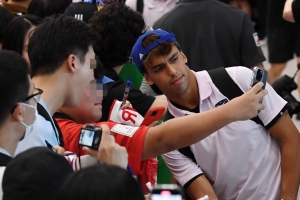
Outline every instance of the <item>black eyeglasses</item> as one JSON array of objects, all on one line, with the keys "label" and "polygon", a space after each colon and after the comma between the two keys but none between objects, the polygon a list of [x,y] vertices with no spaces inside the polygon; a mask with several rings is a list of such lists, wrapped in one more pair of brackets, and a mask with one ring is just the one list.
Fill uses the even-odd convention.
[{"label": "black eyeglasses", "polygon": [[38,92],[36,92],[20,101],[18,102],[25,102],[34,97],[36,98],[34,99],[38,102],[40,100],[40,96],[43,92],[44,91],[38,88],[36,88],[34,89]]},{"label": "black eyeglasses", "polygon": [[31,95],[30,95],[22,100],[18,101],[11,110],[11,113],[13,113],[18,103],[22,102],[23,103],[31,99],[32,98],[34,98],[36,103],[37,105],[37,103],[40,99],[40,96],[43,92],[44,91],[38,88],[34,88],[36,92],[35,92]]}]

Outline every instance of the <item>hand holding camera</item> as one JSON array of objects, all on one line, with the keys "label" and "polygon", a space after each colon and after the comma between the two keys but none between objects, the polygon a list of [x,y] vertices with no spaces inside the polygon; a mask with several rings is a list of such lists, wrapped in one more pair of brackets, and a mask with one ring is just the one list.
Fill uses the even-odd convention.
[{"label": "hand holding camera", "polygon": [[126,149],[115,142],[115,138],[110,133],[110,128],[106,125],[101,125],[101,128],[94,125],[88,125],[82,128],[81,133],[79,141],[79,145],[84,146],[82,149],[90,155],[98,159],[100,163],[104,163],[118,166],[126,169],[128,162],[128,155]]}]

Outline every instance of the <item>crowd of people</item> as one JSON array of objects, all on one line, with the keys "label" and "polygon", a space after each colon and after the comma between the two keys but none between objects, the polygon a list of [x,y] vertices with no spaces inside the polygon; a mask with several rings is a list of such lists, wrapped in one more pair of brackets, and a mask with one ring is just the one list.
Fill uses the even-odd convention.
[{"label": "crowd of people", "polygon": [[[44,0],[3,0],[0,4],[0,136],[0,198],[8,200],[13,199],[127,199],[131,200],[150,199],[151,188],[157,185],[157,156],[161,155],[176,181],[185,190],[184,199],[199,199],[206,196],[210,199],[234,199],[239,200],[263,199],[300,200],[299,186],[300,182],[300,135],[287,111],[289,103],[275,92],[270,84],[260,82],[250,88],[253,67],[263,68],[264,56],[254,27],[247,9],[247,1],[234,1],[222,2],[217,0],[101,1],[101,7],[98,1]],[[144,80],[140,89],[123,81],[120,75],[124,65],[130,61]],[[281,14],[286,20],[298,22],[298,0],[287,0]],[[149,111],[157,107],[164,109],[160,125],[156,120],[144,126],[143,121]],[[234,86],[239,89],[239,95],[228,95]],[[274,56],[280,63],[291,58],[287,57]],[[130,87],[129,93],[124,93],[125,87]],[[244,10],[236,8],[245,5]]]}]

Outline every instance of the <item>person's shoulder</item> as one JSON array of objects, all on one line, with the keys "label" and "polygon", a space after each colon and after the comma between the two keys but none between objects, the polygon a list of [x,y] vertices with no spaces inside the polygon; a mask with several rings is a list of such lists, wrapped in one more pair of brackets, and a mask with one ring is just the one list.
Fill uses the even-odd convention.
[{"label": "person's shoulder", "polygon": [[108,92],[118,90],[123,90],[123,93],[126,85],[122,80],[117,80],[113,82],[111,82],[106,84],[106,89],[107,87]]},{"label": "person's shoulder", "polygon": [[136,3],[137,5],[137,0],[126,0],[125,3],[125,4],[131,8],[136,11],[137,10],[136,6],[137,8]]}]

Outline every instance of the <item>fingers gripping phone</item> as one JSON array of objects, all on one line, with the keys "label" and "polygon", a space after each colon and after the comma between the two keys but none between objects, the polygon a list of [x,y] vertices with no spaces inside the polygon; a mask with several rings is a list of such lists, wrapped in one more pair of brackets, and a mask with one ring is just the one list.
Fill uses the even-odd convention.
[{"label": "fingers gripping phone", "polygon": [[151,200],[182,200],[183,196],[182,190],[178,185],[174,184],[159,184],[155,186],[154,187],[151,191]]},{"label": "fingers gripping phone", "polygon": [[152,122],[160,120],[163,115],[165,111],[165,108],[161,106],[162,107],[155,107],[151,109],[150,110],[145,117],[142,123],[140,124],[142,125],[146,125],[146,126],[152,123]]},{"label": "fingers gripping phone", "polygon": [[[254,67],[252,75],[251,83],[250,84],[250,88],[251,88],[256,84],[261,81],[262,82],[263,82],[262,90],[263,89],[265,89],[268,73],[266,70],[256,67]],[[259,102],[262,103],[262,100]],[[260,111],[259,109],[258,114]]]},{"label": "fingers gripping phone", "polygon": [[93,149],[98,150],[98,146],[99,147],[102,135],[102,129],[99,127],[92,124],[84,126],[81,129],[79,140],[79,145],[82,146],[86,146]]}]

